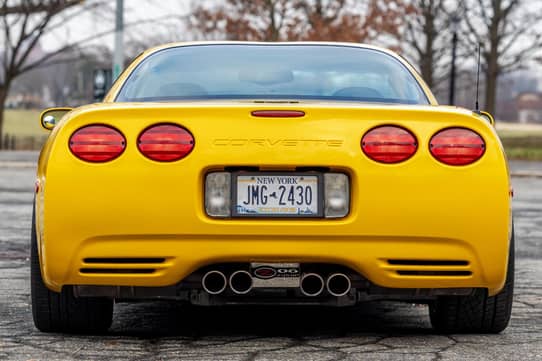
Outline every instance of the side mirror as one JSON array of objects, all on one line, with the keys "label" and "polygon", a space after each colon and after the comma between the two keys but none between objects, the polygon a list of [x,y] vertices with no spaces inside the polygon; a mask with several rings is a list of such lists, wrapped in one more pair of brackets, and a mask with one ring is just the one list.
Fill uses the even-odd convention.
[{"label": "side mirror", "polygon": [[493,126],[495,126],[495,121],[493,117],[489,112],[481,111],[478,113],[477,113],[480,117],[484,119]]},{"label": "side mirror", "polygon": [[42,127],[47,130],[52,130],[55,126],[65,114],[72,110],[72,108],[50,108],[43,111],[40,115],[40,122]]}]

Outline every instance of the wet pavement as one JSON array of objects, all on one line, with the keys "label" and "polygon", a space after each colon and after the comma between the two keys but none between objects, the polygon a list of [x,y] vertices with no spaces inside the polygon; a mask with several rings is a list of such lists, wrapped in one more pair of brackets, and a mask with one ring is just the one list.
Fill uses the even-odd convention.
[{"label": "wet pavement", "polygon": [[[116,305],[113,325],[108,334],[100,336],[76,336],[41,333],[34,328],[30,311],[28,251],[35,169],[26,165],[30,155],[11,154],[12,160],[0,159],[0,360],[168,360],[172,359],[193,360],[483,360],[542,360],[542,178],[530,177],[513,178],[515,194],[514,205],[517,255],[516,292],[511,325],[500,335],[437,335],[431,330],[426,306],[388,302],[382,303],[369,303],[355,309],[302,308],[290,307],[250,307],[202,308],[181,306],[175,303],[145,303]],[[541,163],[526,163],[534,169],[542,170]],[[523,165],[512,163],[511,168],[526,169]]]}]

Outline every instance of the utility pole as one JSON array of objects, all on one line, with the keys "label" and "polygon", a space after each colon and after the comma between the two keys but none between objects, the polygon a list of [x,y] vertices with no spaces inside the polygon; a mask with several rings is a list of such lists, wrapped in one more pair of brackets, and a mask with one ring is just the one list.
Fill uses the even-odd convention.
[{"label": "utility pole", "polygon": [[450,79],[449,100],[449,105],[455,105],[455,91],[456,69],[456,54],[458,38],[457,35],[460,19],[458,15],[454,14],[450,20],[451,21],[452,31],[453,32],[452,37],[452,51],[451,68]]},{"label": "utility pole", "polygon": [[123,0],[116,0],[115,35],[115,41],[113,58],[112,77],[112,81],[116,80],[120,74],[124,66],[123,47],[123,37],[124,25],[123,12],[124,14]]}]

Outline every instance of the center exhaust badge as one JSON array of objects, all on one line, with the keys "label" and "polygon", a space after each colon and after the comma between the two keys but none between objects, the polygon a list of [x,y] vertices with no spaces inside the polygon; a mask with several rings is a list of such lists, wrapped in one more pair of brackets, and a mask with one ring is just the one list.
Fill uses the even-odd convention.
[{"label": "center exhaust badge", "polygon": [[298,288],[300,285],[300,267],[299,263],[251,263],[251,273],[253,277],[253,288]]}]

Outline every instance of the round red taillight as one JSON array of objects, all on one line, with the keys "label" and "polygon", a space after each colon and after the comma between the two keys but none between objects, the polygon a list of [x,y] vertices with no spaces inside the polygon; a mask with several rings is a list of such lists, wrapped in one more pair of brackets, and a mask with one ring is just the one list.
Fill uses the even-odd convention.
[{"label": "round red taillight", "polygon": [[396,126],[386,125],[373,128],[364,135],[361,141],[361,146],[363,151],[369,158],[378,162],[390,164],[402,162],[408,159],[415,154],[418,146],[417,141],[414,135],[408,131],[400,127]]},{"label": "round red taillight", "polygon": [[172,124],[158,124],[148,128],[140,134],[137,143],[138,148],[143,155],[152,160],[166,162],[177,161],[187,156],[192,150],[194,146],[194,139],[191,133],[180,126]]},{"label": "round red taillight", "polygon": [[72,153],[79,159],[89,162],[105,162],[110,161],[120,156],[125,151],[126,143],[124,136],[117,130],[109,126],[103,125],[89,125],[79,129],[72,134],[69,141],[69,147]]},{"label": "round red taillight", "polygon": [[471,130],[463,128],[449,128],[440,131],[431,138],[429,146],[431,154],[440,162],[450,165],[467,165],[472,163],[481,158],[485,151],[485,143],[481,136],[475,132]]}]

